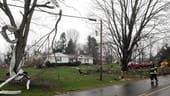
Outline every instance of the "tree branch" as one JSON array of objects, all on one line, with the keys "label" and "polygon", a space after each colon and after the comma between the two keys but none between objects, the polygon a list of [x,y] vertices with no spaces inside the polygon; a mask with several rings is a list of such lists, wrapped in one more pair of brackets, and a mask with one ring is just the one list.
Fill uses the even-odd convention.
[{"label": "tree branch", "polygon": [[3,3],[0,2],[0,7],[2,10],[6,15],[9,19],[12,26],[17,27],[13,16],[8,6],[7,1],[8,0],[3,0]]},{"label": "tree branch", "polygon": [[51,6],[47,5],[51,2],[47,2],[44,4],[36,4],[36,7],[44,7],[52,9],[55,7],[53,6]]},{"label": "tree branch", "polygon": [[62,10],[60,10],[59,15],[59,17],[55,25],[55,32],[52,42],[52,49],[54,48],[53,44],[54,46],[54,41],[57,34],[57,30],[58,24],[61,19],[62,15]]}]

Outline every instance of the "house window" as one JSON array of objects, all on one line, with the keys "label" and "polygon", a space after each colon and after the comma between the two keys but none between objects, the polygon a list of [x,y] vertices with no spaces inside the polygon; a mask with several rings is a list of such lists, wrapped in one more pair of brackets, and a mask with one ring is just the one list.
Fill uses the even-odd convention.
[{"label": "house window", "polygon": [[62,59],[63,58],[59,57],[58,56],[57,61],[62,61]]},{"label": "house window", "polygon": [[83,60],[81,59],[83,58],[79,58],[79,61]]},{"label": "house window", "polygon": [[87,57],[85,60],[85,63],[88,63],[89,61],[89,59]]},{"label": "house window", "polygon": [[74,59],[73,58],[69,58],[69,61],[72,62],[73,62]]}]

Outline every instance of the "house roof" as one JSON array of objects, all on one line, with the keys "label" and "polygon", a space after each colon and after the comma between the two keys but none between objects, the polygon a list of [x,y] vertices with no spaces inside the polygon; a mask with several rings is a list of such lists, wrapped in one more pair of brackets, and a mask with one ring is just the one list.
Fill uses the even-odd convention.
[{"label": "house roof", "polygon": [[93,57],[85,55],[79,55],[78,58],[93,58]]},{"label": "house roof", "polygon": [[[59,53],[55,53],[55,56],[58,57],[74,57],[76,55],[69,55],[58,52]],[[93,58],[93,57],[85,55],[81,55],[77,56],[77,58]],[[52,55],[48,55],[50,56],[54,56],[54,54],[50,54]]]},{"label": "house roof", "polygon": [[[58,57],[71,57],[69,55],[61,53],[55,53],[55,56]],[[49,55],[52,56],[54,56],[54,54]]]}]

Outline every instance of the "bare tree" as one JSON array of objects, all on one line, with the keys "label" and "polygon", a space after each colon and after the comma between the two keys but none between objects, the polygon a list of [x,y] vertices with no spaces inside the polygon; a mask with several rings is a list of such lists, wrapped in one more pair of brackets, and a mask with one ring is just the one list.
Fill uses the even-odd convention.
[{"label": "bare tree", "polygon": [[87,39],[88,39],[88,41],[86,47],[87,47],[86,50],[87,53],[85,54],[92,56],[93,58],[93,63],[95,64],[99,63],[97,62],[98,60],[98,51],[97,46],[98,48],[97,40],[93,37],[92,37],[89,35]]},{"label": "bare tree", "polygon": [[[36,10],[45,12],[47,11],[44,11],[40,8],[53,9],[59,7],[57,1],[55,0],[48,1],[50,0],[45,1],[43,0],[43,2],[38,2],[38,0],[22,0],[24,1],[16,0],[0,0],[0,8],[1,10],[8,19],[10,23],[9,24],[5,24],[2,28],[2,32],[1,32],[4,38],[10,43],[16,44],[13,50],[13,56],[10,63],[10,75],[12,79],[12,76],[17,76],[19,72],[21,72],[21,66],[22,60],[24,56],[25,50],[25,48],[27,44],[28,37],[30,30],[31,21],[33,16],[33,14],[35,11]],[[24,10],[19,10],[20,13],[19,13],[21,17],[20,16],[21,21],[20,22],[18,26],[16,22],[18,22],[15,17],[15,14],[12,13],[13,9],[12,10],[11,6],[19,8],[21,8]],[[14,40],[11,40],[8,35],[7,32],[12,32],[10,33],[14,34]],[[60,19],[61,19],[61,10],[60,13],[57,15],[60,15],[59,17],[60,17],[57,22],[54,29],[57,31],[57,25]],[[15,2],[13,3],[17,5],[12,5],[11,2]],[[8,79],[5,83],[9,82]],[[54,37],[55,39],[56,31],[55,33]],[[18,4],[19,2],[20,6],[16,4]],[[21,73],[22,75],[23,73],[23,72]],[[3,85],[2,83],[2,85],[1,88]],[[11,72],[12,70],[12,74]],[[53,4],[50,4],[51,3]]]},{"label": "bare tree", "polygon": [[161,0],[106,0],[96,0],[99,6],[102,10],[105,15],[107,28],[108,28],[108,32],[107,34],[111,36],[106,38],[112,43],[112,47],[114,48],[116,53],[119,57],[121,62],[121,69],[123,72],[128,70],[128,69],[127,65],[131,58],[133,51],[133,50],[137,44],[141,39],[146,37],[146,36],[152,32],[151,30],[152,30],[157,26],[155,25],[159,24],[158,22],[154,22],[155,19],[159,20],[160,14],[159,14],[166,6],[166,4]]},{"label": "bare tree", "polygon": [[[67,40],[68,44],[68,45],[66,49],[68,51],[69,48],[68,48],[70,44],[73,45],[71,49],[73,48],[74,49],[74,52],[72,53],[76,54],[77,46],[77,42],[79,38],[79,32],[75,29],[69,29],[68,31],[67,29],[66,36],[66,37],[68,41]],[[74,46],[75,47],[73,47],[73,46]],[[71,51],[71,50],[70,49],[70,51]],[[66,51],[66,53],[67,53],[67,52]]]},{"label": "bare tree", "polygon": [[75,29],[69,29],[66,34],[67,36],[66,35],[67,39],[68,40],[72,39],[72,40],[76,45],[79,38],[79,32]]}]

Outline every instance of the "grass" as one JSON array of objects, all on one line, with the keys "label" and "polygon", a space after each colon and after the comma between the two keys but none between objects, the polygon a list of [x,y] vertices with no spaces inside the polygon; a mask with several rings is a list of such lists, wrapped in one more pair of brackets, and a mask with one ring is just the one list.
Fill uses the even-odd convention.
[{"label": "grass", "polygon": [[[1,90],[22,90],[22,93],[15,96],[51,96],[55,94],[58,94],[69,91],[80,90],[88,89],[97,87],[101,87],[110,85],[114,84],[118,84],[128,82],[126,81],[118,81],[113,79],[116,78],[121,74],[118,73],[120,69],[121,68],[117,65],[112,66],[104,65],[103,68],[103,70],[108,70],[110,67],[113,71],[114,69],[116,72],[112,74],[108,74],[104,73],[103,76],[103,81],[99,81],[98,78],[99,78],[99,74],[97,73],[95,73],[87,75],[80,75],[77,70],[77,67],[71,67],[63,66],[52,68],[37,69],[33,68],[24,68],[24,70],[28,72],[32,79],[31,82],[30,90],[26,90],[25,85],[12,84],[8,84],[1,88]],[[131,78],[135,78],[134,80],[141,78],[139,74],[144,75],[143,73],[146,73],[147,69],[144,70],[142,70],[130,71],[127,76],[128,76]],[[90,70],[96,70],[98,66],[94,65],[88,65],[90,66],[84,65],[80,65],[82,66],[78,66],[81,70],[85,71]],[[4,75],[7,71],[7,69],[1,69],[0,74],[0,78],[2,78],[6,75]]]}]

